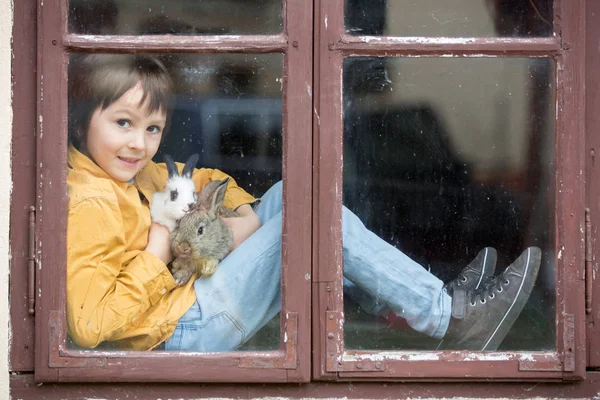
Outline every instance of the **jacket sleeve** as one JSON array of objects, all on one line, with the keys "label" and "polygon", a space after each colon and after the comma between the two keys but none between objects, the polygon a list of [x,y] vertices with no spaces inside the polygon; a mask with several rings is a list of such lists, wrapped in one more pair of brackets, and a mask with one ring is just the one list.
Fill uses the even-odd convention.
[{"label": "jacket sleeve", "polygon": [[228,178],[230,178],[224,198],[223,205],[228,208],[235,209],[244,204],[252,204],[258,200],[248,193],[245,190],[238,186],[236,182],[232,177],[217,169],[204,168],[195,170],[193,177],[197,190],[201,190],[208,182],[216,180],[222,180]]},{"label": "jacket sleeve", "polygon": [[[136,324],[136,320],[163,296],[175,287],[175,282],[164,263],[149,252],[136,250],[136,254],[126,254],[134,250],[126,249],[122,216],[117,202],[101,197],[88,198],[70,206],[68,221],[67,244],[67,315],[69,332],[74,342],[80,347],[93,348],[102,342],[113,339],[126,329]],[[123,259],[131,260],[124,266]]]}]

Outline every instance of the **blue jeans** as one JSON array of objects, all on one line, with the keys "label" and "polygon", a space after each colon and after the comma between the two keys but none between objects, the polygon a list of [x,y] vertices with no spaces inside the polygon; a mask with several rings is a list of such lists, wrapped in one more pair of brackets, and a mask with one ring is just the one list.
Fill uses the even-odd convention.
[{"label": "blue jeans", "polygon": [[[282,201],[282,186],[280,182],[271,187],[264,195],[256,211],[262,223],[262,227],[221,261],[213,276],[196,280],[195,289],[197,300],[179,321],[173,334],[165,344],[165,349],[202,352],[235,350],[275,316],[281,309],[280,287],[281,265]],[[371,314],[378,314],[389,310],[404,318],[412,328],[433,337],[440,338],[445,334],[451,314],[451,299],[444,291],[442,282],[404,254],[368,230],[355,214],[343,207],[342,217],[344,270],[344,293]]]}]

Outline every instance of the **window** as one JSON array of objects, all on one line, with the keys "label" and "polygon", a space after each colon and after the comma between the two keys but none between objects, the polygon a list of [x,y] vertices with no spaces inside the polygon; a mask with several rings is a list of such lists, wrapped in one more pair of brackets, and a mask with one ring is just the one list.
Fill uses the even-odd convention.
[{"label": "window", "polygon": [[[577,54],[563,49],[571,40],[568,25],[562,25],[562,37],[556,34],[559,21],[553,18],[551,1],[518,2],[509,7],[507,2],[457,2],[438,4],[382,2],[323,2],[319,11],[319,125],[315,161],[318,176],[316,207],[318,218],[315,246],[319,285],[313,295],[320,317],[313,320],[315,344],[321,356],[312,370],[321,379],[363,380],[378,379],[453,379],[460,370],[473,379],[492,377],[517,379],[570,379],[583,376],[584,350],[574,344],[585,317],[568,295],[582,296],[582,286],[564,279],[579,270],[572,263],[581,266],[583,231],[569,230],[570,221],[583,222],[583,192],[578,188],[578,169],[563,162],[581,139],[565,110],[578,100],[569,96]],[[367,284],[346,281],[350,275],[364,280],[371,270],[361,271],[360,262],[341,278],[349,256],[368,263],[365,257],[341,250],[344,240],[355,240],[342,227],[343,204],[357,214],[368,228],[440,277],[450,280],[486,245],[498,248],[498,269],[508,266],[528,245],[542,247],[542,261],[537,281],[528,303],[497,350],[482,352],[460,346],[449,351],[440,346],[440,340],[414,332],[399,316],[411,318],[403,302],[390,311],[389,297],[403,295],[388,288],[388,282],[375,278]],[[471,301],[491,302],[498,293],[491,291]],[[387,269],[402,260],[384,255]],[[572,3],[555,4],[554,12],[564,12]],[[408,288],[420,285],[407,274]],[[380,255],[363,249],[372,258]]]},{"label": "window", "polygon": [[[585,377],[584,251],[585,189],[582,173],[584,140],[581,126],[583,53],[578,45],[585,6],[568,1],[482,2],[402,2],[346,0],[305,2],[271,1],[194,3],[181,1],[94,2],[71,0],[61,8],[40,7],[39,113],[37,145],[36,230],[37,270],[35,373],[39,382],[99,381],[296,382],[335,380],[539,380],[571,380]],[[204,166],[222,169],[258,197],[279,178],[284,182],[284,210],[281,313],[240,351],[216,353],[150,352],[75,349],[68,343],[65,320],[65,252],[66,208],[67,91],[70,69],[82,54],[147,53],[160,57],[175,74],[177,106],[172,116],[172,129],[156,158],[175,153],[180,161],[201,150]],[[528,303],[497,351],[437,350],[438,341],[406,328],[400,314],[381,306],[381,298],[368,299],[377,309],[368,310],[343,282],[342,204],[356,214],[371,231],[447,282],[486,245],[498,249],[498,269],[510,264],[527,245],[542,248],[542,266]]]},{"label": "window", "polygon": [[[52,271],[41,268],[38,273],[41,290],[49,296],[37,304],[38,335],[36,379],[43,381],[79,380],[89,375],[89,368],[101,370],[92,380],[226,381],[307,381],[309,368],[310,303],[306,300],[310,295],[311,157],[311,132],[309,124],[304,123],[311,115],[311,9],[297,4],[288,4],[282,8],[281,2],[265,1],[253,7],[233,1],[228,5],[218,2],[193,4],[186,2],[86,2],[71,0],[68,9],[41,7],[45,40],[41,44],[44,62],[40,75],[40,85],[45,95],[41,102],[39,174],[47,178],[48,185],[40,184],[37,224],[41,265],[53,265]],[[141,51],[155,54],[173,73],[176,103],[172,116],[172,128],[161,150],[183,161],[193,152],[199,152],[206,167],[227,169],[256,196],[261,196],[268,186],[283,178],[282,302],[280,315],[237,352],[187,353],[158,350],[150,352],[116,352],[110,349],[86,350],[74,346],[66,335],[65,312],[65,237],[50,232],[66,232],[66,183],[67,81],[73,79],[84,53],[136,53]],[[147,369],[134,369],[140,362],[156,371],[149,375]],[[194,368],[194,375],[181,374],[182,369]],[[237,11],[233,15],[227,11],[232,7]],[[297,17],[288,20],[286,12]],[[246,24],[249,15],[254,22]]]}]

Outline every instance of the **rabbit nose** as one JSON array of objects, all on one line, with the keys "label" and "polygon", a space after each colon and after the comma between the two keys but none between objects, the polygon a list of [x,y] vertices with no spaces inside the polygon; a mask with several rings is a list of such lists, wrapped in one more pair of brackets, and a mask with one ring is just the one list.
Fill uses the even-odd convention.
[{"label": "rabbit nose", "polygon": [[177,256],[183,256],[190,252],[190,246],[189,242],[185,241],[183,242],[174,242],[173,247],[173,251],[176,257]]},{"label": "rabbit nose", "polygon": [[188,210],[190,210],[194,207],[195,203],[189,203],[188,206]]}]

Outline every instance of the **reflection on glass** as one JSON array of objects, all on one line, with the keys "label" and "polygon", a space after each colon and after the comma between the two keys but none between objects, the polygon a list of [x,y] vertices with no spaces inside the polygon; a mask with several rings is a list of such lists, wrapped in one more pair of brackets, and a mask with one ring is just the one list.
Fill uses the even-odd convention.
[{"label": "reflection on glass", "polygon": [[186,55],[168,57],[165,62],[173,71],[178,90],[176,94],[176,107],[172,116],[172,127],[156,157],[161,157],[162,153],[177,154],[183,159],[195,152],[202,154],[199,165],[222,170],[234,177],[240,186],[253,193],[263,193],[274,183],[281,179],[282,125],[281,75],[283,58],[280,54],[259,54],[213,55],[204,56]]},{"label": "reflection on glass", "polygon": [[[501,273],[527,246],[536,246],[542,249],[542,262],[533,292],[520,315],[497,350],[553,350],[555,342],[554,192],[554,67],[551,59],[527,58],[410,58],[346,58],[344,65],[344,174],[343,203],[358,216],[370,230],[446,283],[454,279],[482,248],[490,246],[498,250],[496,273]],[[357,289],[362,283],[345,281],[345,347],[351,349],[436,349],[440,341],[416,332],[375,293],[369,295]],[[375,286],[385,287],[385,282],[375,282]]]},{"label": "reflection on glass", "polygon": [[347,32],[353,35],[402,36],[410,37],[417,36],[456,37],[551,37],[553,30],[553,17],[552,0],[418,0],[345,0],[345,25]]},{"label": "reflection on glass", "polygon": [[132,35],[143,34],[208,35],[243,34],[278,34],[282,28],[282,7],[281,0],[258,0],[249,2],[237,0],[205,0],[201,1],[175,0],[168,1],[158,0],[69,0],[69,32],[80,34]]},{"label": "reflection on glass", "polygon": [[[147,239],[150,224],[149,201],[160,204],[154,194],[163,185],[168,171],[163,164],[165,153],[182,164],[193,154],[199,155],[194,176],[203,186],[209,180],[224,179],[213,170],[219,170],[232,177],[245,192],[228,191],[225,201],[243,205],[263,196],[266,222],[281,209],[281,202],[264,200],[264,193],[281,179],[282,161],[282,54],[172,55],[95,55],[71,54],[69,69],[69,200],[67,282],[68,345],[74,348],[104,350],[141,350],[156,349],[189,351],[272,350],[280,348],[278,257],[271,257],[264,268],[248,268],[251,257],[239,248],[234,262],[231,254],[218,264],[216,273],[174,288],[168,285],[176,275],[172,262],[166,271],[160,255]],[[231,282],[218,273],[231,270],[227,265],[253,272],[251,277],[237,276]],[[164,202],[166,208],[186,194],[185,187],[176,185]],[[143,102],[143,86],[157,104],[155,109]],[[170,237],[174,241],[182,223],[173,226]],[[181,253],[196,263],[196,246],[191,253]],[[151,159],[160,166],[138,167]],[[204,207],[195,207],[190,213],[203,212]],[[192,236],[201,235],[200,229],[193,228]],[[259,276],[260,272],[275,278],[271,280]],[[173,256],[178,251],[172,244]],[[254,278],[265,284],[258,286]]]}]

